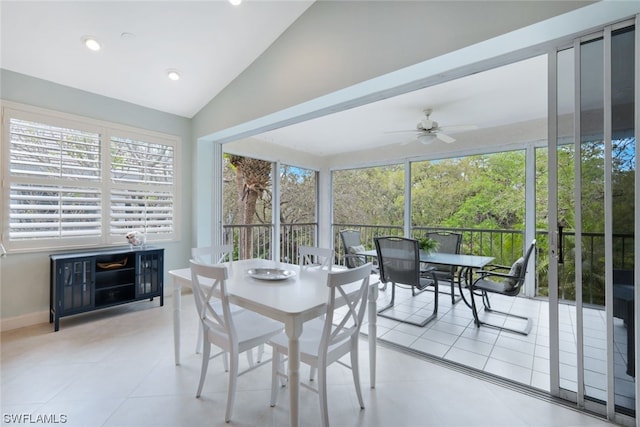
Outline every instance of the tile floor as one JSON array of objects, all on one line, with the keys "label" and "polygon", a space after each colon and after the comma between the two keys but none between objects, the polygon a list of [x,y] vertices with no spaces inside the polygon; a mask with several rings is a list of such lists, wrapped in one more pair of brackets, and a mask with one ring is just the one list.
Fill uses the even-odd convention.
[{"label": "tile floor", "polygon": [[[477,328],[474,323],[471,309],[462,301],[452,305],[450,295],[440,294],[437,319],[421,327],[378,317],[378,338],[435,357],[454,362],[548,392],[549,388],[549,306],[546,300],[508,297],[497,295],[491,295],[492,308],[526,316],[532,319],[532,331],[526,336],[487,327]],[[584,315],[585,345],[585,383],[588,395],[606,401],[606,388],[605,315],[603,310],[585,309]],[[574,306],[560,305],[560,387],[573,391],[577,390],[576,365],[576,318]],[[621,320],[614,319],[616,385],[616,404],[634,408],[634,379],[626,374],[626,328]],[[418,320],[431,314],[433,310],[433,292],[424,292],[412,298],[410,290],[397,287],[395,309],[388,311],[399,318]],[[480,317],[495,323],[505,322],[505,316],[481,312]],[[390,286],[386,292],[380,292],[378,306],[386,305],[390,298]],[[526,322],[510,318],[510,327],[522,330]]]},{"label": "tile floor", "polygon": [[[142,302],[84,315],[62,319],[60,332],[53,332],[52,326],[45,324],[2,333],[1,364],[1,408],[3,425],[35,424],[42,425],[125,427],[226,426],[223,418],[226,395],[226,377],[220,360],[211,363],[201,399],[194,398],[202,360],[195,350],[197,320],[192,297],[183,298],[183,329],[182,364],[176,367],[173,358],[172,317],[170,296],[164,307],[158,308],[157,302]],[[361,369],[366,409],[360,411],[349,375],[343,367],[336,365],[331,368],[329,376],[329,398],[330,418],[332,426],[461,426],[534,426],[538,427],[609,426],[608,422],[545,399],[469,375],[383,343],[378,346],[377,384],[375,389],[369,388],[367,344],[363,341],[361,347]],[[412,348],[433,349],[454,360],[476,363],[480,360],[495,372],[505,368],[496,356],[495,364],[489,363],[490,358],[477,357],[500,347],[503,359],[511,354],[508,337],[493,336],[490,332],[466,330],[462,320],[469,314],[456,307],[448,311],[442,310],[442,317],[448,319],[426,329],[422,338],[409,328],[394,326],[381,318],[380,330],[382,338],[404,340]],[[240,377],[233,419],[229,425],[246,426],[286,426],[288,422],[287,389],[280,390],[279,403],[274,409],[269,406],[270,367],[266,366]],[[319,405],[315,394],[301,388],[302,426],[320,426]],[[460,332],[456,341],[449,338],[452,331]],[[461,339],[483,337],[484,340]]]}]

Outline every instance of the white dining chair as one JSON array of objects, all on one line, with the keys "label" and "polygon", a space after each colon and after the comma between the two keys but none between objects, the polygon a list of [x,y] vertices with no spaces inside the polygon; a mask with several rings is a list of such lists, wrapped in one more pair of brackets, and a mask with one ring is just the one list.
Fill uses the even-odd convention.
[{"label": "white dining chair", "polygon": [[[201,264],[220,264],[226,262],[231,272],[233,268],[233,245],[229,244],[223,245],[216,245],[192,248],[191,253],[192,259]],[[202,327],[199,322],[195,353],[198,354],[202,351]],[[221,305],[219,299],[211,302],[213,309],[220,314],[222,313]],[[222,356],[224,370],[228,372],[229,368],[227,355]],[[243,308],[236,305],[230,304],[231,310],[234,313],[244,310]],[[264,352],[264,346],[261,346],[258,351],[258,356],[257,360],[259,363]],[[246,355],[250,364],[253,364],[253,353],[248,351]]]},{"label": "white dining chair", "polygon": [[192,258],[199,263],[206,264],[219,264],[227,261],[231,266],[233,262],[233,245],[229,244],[225,244],[223,245],[216,245],[192,248],[191,253]]},{"label": "white dining chair", "polygon": [[[226,286],[228,275],[227,267],[222,265],[201,264],[191,260],[190,264],[192,280],[192,287],[195,299],[197,312],[203,329],[203,354],[201,372],[196,398],[201,396],[209,361],[212,358],[229,352],[230,360],[227,402],[224,420],[228,423],[231,419],[236,389],[237,377],[265,364],[250,364],[248,368],[239,373],[239,354],[248,351],[265,343],[274,336],[283,331],[283,324],[248,310],[232,313]],[[217,299],[221,302],[222,313],[216,312],[210,302]],[[211,344],[223,350],[219,353],[211,355]]]},{"label": "white dining chair", "polygon": [[[311,270],[331,271],[335,252],[330,248],[325,248],[310,246],[300,246],[298,249],[298,260],[301,274]],[[310,370],[309,379],[314,380],[316,373],[315,367],[311,366]],[[324,316],[321,317],[323,320]]]},{"label": "white dining chair", "polygon": [[298,261],[301,272],[310,268],[331,271],[334,255],[334,250],[330,248],[324,248],[309,246],[300,246],[298,249]]},{"label": "white dining chair", "polygon": [[[327,283],[329,294],[325,319],[316,318],[305,323],[303,331],[299,339],[300,345],[300,361],[318,370],[317,389],[305,383],[300,385],[318,393],[322,415],[322,426],[329,427],[327,395],[327,367],[336,362],[351,369],[356,392],[360,407],[364,409],[359,376],[358,353],[358,339],[365,312],[372,264],[368,263],[357,268],[327,272]],[[272,407],[276,405],[279,379],[287,377],[284,371],[283,355],[288,355],[288,338],[283,332],[270,339],[269,343],[273,348],[271,402]],[[338,359],[349,353],[351,367]],[[353,287],[357,287],[357,291],[353,292]]]}]

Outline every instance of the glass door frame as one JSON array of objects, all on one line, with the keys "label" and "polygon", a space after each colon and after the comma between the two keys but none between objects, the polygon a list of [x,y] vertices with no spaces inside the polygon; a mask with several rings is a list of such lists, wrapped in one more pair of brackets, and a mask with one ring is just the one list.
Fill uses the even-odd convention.
[{"label": "glass door frame", "polygon": [[[611,90],[611,32],[635,24],[635,115],[634,132],[636,144],[635,161],[635,200],[636,212],[633,235],[640,236],[640,219],[637,214],[640,210],[640,161],[637,148],[640,137],[640,40],[639,15],[633,19],[605,27],[600,31],[575,40],[573,44],[556,48],[548,54],[548,160],[549,180],[548,184],[549,270],[549,311],[550,333],[549,337],[550,355],[550,391],[552,395],[576,403],[578,407],[605,415],[610,420],[626,425],[638,425],[637,411],[640,406],[640,384],[635,381],[635,399],[636,419],[615,411],[615,405],[613,321],[612,210],[611,179],[612,143]],[[580,47],[584,42],[601,37],[604,42],[604,106],[605,188],[605,249],[606,317],[607,399],[604,405],[585,397],[583,308],[582,287],[577,285],[582,282],[582,271],[580,263],[576,263],[576,305],[577,357],[576,363],[577,393],[560,387],[560,357],[559,302],[558,284],[559,280],[558,252],[559,248],[558,211],[558,93],[558,56],[561,51],[573,48],[574,62],[574,105],[573,116],[575,163],[575,250],[577,254],[582,252],[580,161],[581,138],[580,131]],[[635,283],[640,284],[640,243],[640,239],[634,238]],[[640,310],[636,307],[634,314],[635,326],[640,322]],[[634,289],[635,302],[640,298],[640,286],[636,285]],[[638,354],[638,330],[636,326],[635,354]]]}]

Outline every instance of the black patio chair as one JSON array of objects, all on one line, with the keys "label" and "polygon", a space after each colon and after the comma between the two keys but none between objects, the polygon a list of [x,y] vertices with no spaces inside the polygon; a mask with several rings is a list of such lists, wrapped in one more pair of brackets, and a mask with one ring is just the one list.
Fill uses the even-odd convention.
[{"label": "black patio chair", "polygon": [[[427,238],[437,241],[439,245],[437,251],[441,253],[460,254],[462,235],[458,233],[442,232],[428,232],[426,235]],[[457,266],[450,265],[428,264],[426,265],[430,267],[434,267],[434,273],[439,280],[447,280],[450,284],[450,292],[452,304],[455,304],[455,281],[457,270]]]},{"label": "black patio chair", "polygon": [[[357,254],[364,252],[366,249],[361,240],[361,235],[360,231],[354,230],[340,230],[340,235],[343,247],[345,259],[345,265],[350,269],[358,267],[368,262],[372,261],[372,274],[379,274],[379,270],[377,266],[377,260],[368,260],[367,257]],[[384,285],[379,289],[386,290],[386,285]]]},{"label": "black patio chair", "polygon": [[345,259],[345,264],[347,268],[352,269],[363,265],[367,262],[364,256],[356,254],[366,250],[362,243],[360,231],[354,230],[343,230],[339,232],[343,246]]},{"label": "black patio chair", "polygon": [[[470,287],[471,300],[472,309],[475,322],[478,327],[484,325],[499,329],[513,332],[527,336],[531,329],[531,320],[527,317],[492,309],[490,303],[488,293],[494,293],[514,297],[518,295],[525,281],[525,277],[530,257],[534,250],[536,241],[534,238],[524,256],[515,261],[511,267],[498,265],[491,265],[482,270],[477,271],[478,278],[474,280]],[[485,312],[492,313],[518,318],[527,321],[526,327],[522,330],[515,329],[486,322],[480,320],[478,314],[477,306],[474,296],[481,296]]]},{"label": "black patio chair", "polygon": [[[378,310],[379,316],[422,327],[437,317],[438,303],[438,281],[432,267],[422,271],[419,256],[419,245],[417,240],[392,236],[394,237],[378,237],[374,239],[376,247],[381,283],[391,283],[391,299],[388,305]],[[423,292],[430,286],[434,286],[434,308],[432,314],[422,321],[416,322],[385,313],[394,307],[396,286],[409,287],[413,297]]]}]

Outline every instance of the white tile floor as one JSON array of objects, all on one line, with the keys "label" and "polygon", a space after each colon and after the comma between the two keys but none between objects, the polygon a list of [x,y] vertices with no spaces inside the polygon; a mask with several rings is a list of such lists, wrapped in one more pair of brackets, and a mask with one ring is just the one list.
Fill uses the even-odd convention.
[{"label": "white tile floor", "polygon": [[[548,392],[550,387],[549,376],[549,308],[547,300],[508,297],[497,295],[491,295],[492,308],[525,316],[532,319],[532,331],[526,336],[487,327],[476,328],[471,310],[462,300],[453,306],[448,295],[440,294],[437,319],[421,327],[378,317],[378,337],[382,340],[449,361],[454,362]],[[585,309],[584,314],[585,348],[585,382],[588,396],[606,401],[606,388],[605,315],[603,310]],[[576,318],[574,306],[560,305],[560,387],[573,391],[577,391],[576,366]],[[626,374],[626,328],[621,320],[614,318],[616,350],[616,403],[631,409],[634,405],[634,379]],[[431,314],[433,308],[434,292],[425,292],[413,297],[409,290],[396,287],[395,309],[388,311],[401,318],[419,320]],[[480,316],[485,320],[495,323],[505,322],[506,317],[482,312]],[[385,292],[381,292],[378,301],[379,306],[386,305],[390,299],[390,285]],[[516,329],[523,328],[526,322],[510,318],[509,326]]]},{"label": "white tile floor", "polygon": [[[2,333],[1,388],[2,425],[34,424],[43,425],[126,427],[223,426],[226,380],[221,361],[211,362],[202,398],[194,398],[200,368],[200,355],[194,353],[197,321],[191,297],[184,297],[182,364],[176,367],[173,360],[172,313],[170,296],[164,307],[158,307],[156,302],[143,302],[85,315],[62,319],[60,332],[56,332],[47,324]],[[333,426],[538,426],[604,426],[613,424],[558,404],[471,376],[381,343],[378,347],[377,387],[369,388],[367,344],[363,341],[361,347],[361,368],[366,409],[360,411],[350,377],[342,366],[336,365],[329,373],[329,399],[330,419]],[[469,314],[456,308],[441,313],[448,321],[438,322],[419,334],[414,329],[392,324],[380,318],[381,337],[388,339],[394,336],[416,349],[439,348],[438,352],[453,360],[489,365],[496,371],[508,369],[518,373],[517,364],[504,365],[497,356],[507,359],[513,355],[509,338],[483,331],[467,330],[463,320]],[[240,377],[232,425],[245,426],[286,426],[288,422],[287,390],[282,388],[277,408],[269,407],[270,367],[266,366]],[[301,389],[302,426],[320,426],[319,407],[316,394]],[[496,361],[489,364],[488,351],[495,356]],[[453,331],[461,332],[454,340],[451,336]],[[536,359],[528,355],[527,366]]]}]

